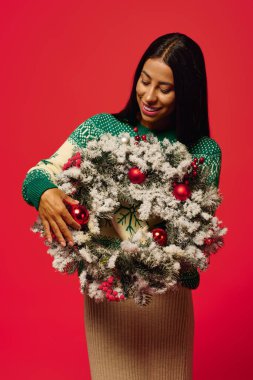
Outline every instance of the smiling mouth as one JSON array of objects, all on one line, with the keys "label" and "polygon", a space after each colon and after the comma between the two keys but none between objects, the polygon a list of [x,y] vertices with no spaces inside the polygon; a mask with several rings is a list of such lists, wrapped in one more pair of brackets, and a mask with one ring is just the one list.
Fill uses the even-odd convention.
[{"label": "smiling mouth", "polygon": [[149,112],[155,112],[161,109],[163,107],[151,107],[142,102],[142,105],[143,109]]},{"label": "smiling mouth", "polygon": [[150,107],[144,103],[142,102],[141,101],[142,105],[142,113],[143,111],[146,115],[150,115],[151,116],[157,114],[162,107]]}]

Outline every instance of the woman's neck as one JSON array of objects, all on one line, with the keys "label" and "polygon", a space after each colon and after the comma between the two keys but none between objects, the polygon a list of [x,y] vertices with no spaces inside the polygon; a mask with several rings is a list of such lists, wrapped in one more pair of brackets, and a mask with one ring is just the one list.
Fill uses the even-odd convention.
[{"label": "woman's neck", "polygon": [[137,116],[137,118],[140,124],[145,127],[153,131],[160,132],[164,132],[170,130],[174,130],[175,128],[175,121],[173,115],[173,114],[168,116],[170,117],[165,120],[163,120],[163,119],[155,123],[149,123],[143,120],[140,113],[138,113]]}]

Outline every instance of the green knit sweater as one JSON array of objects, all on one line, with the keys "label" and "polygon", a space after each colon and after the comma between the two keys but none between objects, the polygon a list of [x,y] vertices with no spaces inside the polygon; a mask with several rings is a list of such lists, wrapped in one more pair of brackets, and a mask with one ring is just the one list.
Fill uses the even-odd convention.
[{"label": "green knit sweater", "polygon": [[[62,145],[53,155],[48,158],[40,160],[36,165],[29,169],[23,182],[22,189],[22,194],[24,199],[29,205],[33,206],[38,210],[41,196],[46,189],[56,188],[55,179],[56,175],[61,171],[63,166],[72,155],[75,147],[84,148],[89,140],[100,137],[104,133],[110,133],[113,135],[117,135],[122,132],[128,132],[131,136],[135,136],[135,132],[133,131],[133,127],[126,123],[118,121],[114,116],[108,113],[98,113],[89,118],[81,124],[73,131]],[[210,173],[208,178],[208,182],[218,187],[220,174],[221,162],[221,149],[215,140],[207,136],[203,136],[188,150],[193,156],[198,158],[202,156],[205,158],[204,164],[210,168]],[[139,122],[138,125],[138,134],[141,135],[150,132],[157,137],[160,141],[166,136],[171,142],[177,142],[175,130],[171,130],[163,132],[151,131]]]}]

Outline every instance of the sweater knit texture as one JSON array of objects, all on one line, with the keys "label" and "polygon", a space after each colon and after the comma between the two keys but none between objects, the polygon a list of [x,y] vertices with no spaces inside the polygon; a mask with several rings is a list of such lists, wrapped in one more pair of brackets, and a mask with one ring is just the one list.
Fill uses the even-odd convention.
[{"label": "sweater knit texture", "polygon": [[[85,330],[92,380],[107,380],[111,379],[130,380],[192,380],[193,352],[194,320],[192,290],[185,285],[174,291],[168,291],[164,294],[153,296],[150,304],[142,308],[137,306],[131,298],[120,303],[106,301],[98,304],[84,293],[84,310]],[[41,160],[27,172],[22,186],[22,194],[25,201],[38,210],[41,196],[47,189],[56,188],[56,175],[62,171],[63,166],[73,154],[75,148],[85,148],[88,141],[107,133],[117,136],[122,132],[127,132],[132,136],[136,136],[132,126],[118,120],[112,115],[108,113],[98,113],[89,118],[75,129],[55,153],[48,158]],[[218,187],[221,167],[221,149],[215,140],[207,136],[203,136],[193,145],[189,148],[189,152],[196,158],[204,157],[204,164],[210,169],[208,183]],[[149,132],[156,136],[160,141],[166,136],[172,143],[177,141],[175,129],[162,132],[151,131],[139,122],[137,122],[139,136]]]},{"label": "sweater knit texture", "polygon": [[[48,158],[40,160],[35,166],[29,169],[24,180],[22,188],[22,194],[25,201],[29,204],[33,206],[38,210],[40,198],[44,191],[50,188],[56,188],[55,180],[55,176],[61,171],[64,164],[73,154],[74,147],[85,148],[87,141],[98,138],[104,133],[110,133],[115,136],[122,132],[128,132],[131,136],[135,136],[133,128],[126,123],[120,122],[113,115],[106,113],[100,113],[94,115],[78,126],[70,135],[62,145],[53,155]],[[221,149],[215,140],[207,136],[203,136],[198,141],[189,151],[193,155],[198,158],[202,156],[205,158],[204,164],[210,168],[209,183],[214,183],[218,188],[221,162]],[[177,141],[174,129],[160,133],[152,132],[161,141],[165,136],[172,142]],[[138,123],[139,135],[144,134],[151,131],[148,128]]]}]

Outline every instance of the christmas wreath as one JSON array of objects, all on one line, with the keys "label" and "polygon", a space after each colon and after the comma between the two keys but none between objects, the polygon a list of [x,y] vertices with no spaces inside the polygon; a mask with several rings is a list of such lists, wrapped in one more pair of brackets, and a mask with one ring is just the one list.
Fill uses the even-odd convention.
[{"label": "christmas wreath", "polygon": [[[209,167],[203,165],[204,158],[194,158],[188,151],[185,145],[179,142],[172,143],[165,137],[162,142],[149,132],[141,142],[127,133],[116,136],[106,133],[99,138],[88,142],[85,149],[76,149],[73,156],[66,162],[56,180],[56,185],[67,194],[78,200],[79,204],[66,206],[73,217],[82,227],[80,231],[70,228],[74,241],[74,246],[62,247],[55,238],[51,244],[45,240],[45,244],[50,247],[47,252],[53,257],[52,266],[59,271],[70,274],[77,272],[80,280],[80,291],[87,294],[97,302],[108,301],[122,301],[128,298],[133,298],[137,305],[144,306],[148,304],[154,294],[161,294],[169,290],[178,290],[180,283],[180,275],[191,269],[205,271],[210,263],[210,255],[215,253],[224,243],[223,237],[227,230],[214,214],[222,199],[220,191],[213,185],[208,184]],[[31,230],[45,236],[39,215]],[[113,226],[116,236],[106,236],[102,231]]]}]

